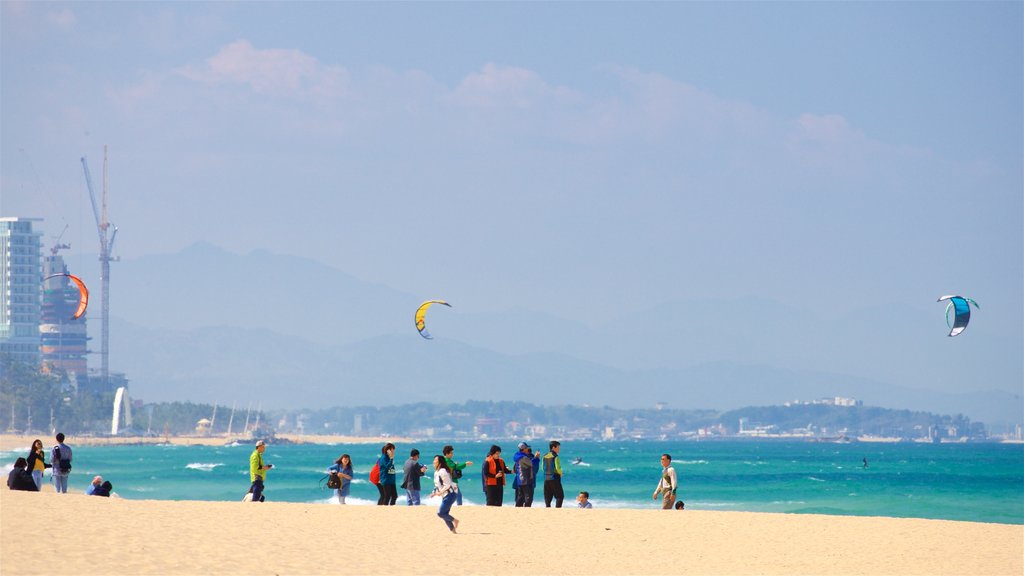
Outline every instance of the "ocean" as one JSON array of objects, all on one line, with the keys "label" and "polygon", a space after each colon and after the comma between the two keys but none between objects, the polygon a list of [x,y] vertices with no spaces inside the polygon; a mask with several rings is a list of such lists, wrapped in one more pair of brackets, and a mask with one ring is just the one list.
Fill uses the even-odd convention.
[{"label": "ocean", "polygon": [[[659,503],[651,499],[660,474],[660,454],[670,453],[680,478],[679,496],[689,510],[710,510],[924,518],[1024,524],[1024,444],[975,444],[861,443],[843,444],[771,441],[637,442],[566,442],[562,444],[566,506],[575,506],[574,497],[581,490],[589,491],[594,508],[656,509]],[[223,446],[75,446],[71,491],[83,491],[95,474],[111,481],[118,496],[131,499],[240,501],[249,487],[248,458],[254,447],[246,444]],[[366,479],[380,449],[377,445],[304,445],[269,445],[263,458],[274,465],[268,476],[265,493],[268,500],[332,505],[331,492],[323,488],[326,467],[343,453],[351,454],[356,475],[349,504],[366,505],[376,503],[377,491]],[[466,506],[484,503],[479,470],[491,442],[483,443],[454,443],[456,461],[474,461],[461,482]],[[428,464],[444,443],[423,441],[397,447],[396,460],[403,464],[411,448],[420,449],[422,462]],[[14,459],[27,453],[23,450],[0,452],[0,460],[8,471]],[[517,442],[498,442],[510,467]],[[507,486],[505,504],[513,502],[513,490]],[[536,500],[543,506],[542,489],[538,486]],[[404,504],[404,491],[399,489],[399,506]]]}]

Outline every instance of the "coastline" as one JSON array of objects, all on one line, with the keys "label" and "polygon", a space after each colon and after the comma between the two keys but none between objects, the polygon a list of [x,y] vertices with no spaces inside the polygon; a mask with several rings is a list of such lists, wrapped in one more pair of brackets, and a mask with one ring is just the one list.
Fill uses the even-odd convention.
[{"label": "coastline", "polygon": [[45,558],[54,545],[51,522],[25,519],[65,517],[76,533],[61,539],[61,572],[84,575],[159,574],[321,574],[343,572],[363,574],[441,574],[453,572],[479,574],[510,570],[518,574],[919,574],[1021,574],[1024,570],[1024,526],[913,519],[751,513],[747,512],[457,507],[452,512],[461,522],[458,535],[447,532],[434,507],[329,506],[320,504],[124,500],[70,495],[2,491],[0,511],[0,573],[15,573],[27,558]]},{"label": "coastline", "polygon": [[[204,436],[182,435],[154,436],[97,436],[67,435],[66,442],[71,446],[157,445],[161,444],[207,446],[217,446],[237,442],[241,444],[254,443],[257,438],[240,435],[208,435]],[[401,443],[413,443],[413,439],[401,437],[368,437],[333,435],[321,435],[279,434],[274,438],[282,443],[299,444],[382,444],[386,442]],[[0,434],[0,451],[9,451],[29,447],[36,438],[42,439],[45,448],[51,447],[55,442],[51,435],[41,436],[33,436],[21,434]]]}]

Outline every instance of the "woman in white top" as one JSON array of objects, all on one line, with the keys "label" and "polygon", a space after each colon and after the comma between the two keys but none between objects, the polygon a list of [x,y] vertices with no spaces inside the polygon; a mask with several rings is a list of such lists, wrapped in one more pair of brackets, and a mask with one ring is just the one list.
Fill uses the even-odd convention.
[{"label": "woman in white top", "polygon": [[435,455],[433,462],[433,466],[435,470],[434,477],[434,490],[431,496],[436,495],[441,497],[442,501],[437,515],[444,520],[449,529],[452,533],[456,533],[456,529],[460,521],[451,516],[450,510],[456,499],[458,491],[458,485],[453,483],[451,477],[449,468],[444,457],[440,455]]}]

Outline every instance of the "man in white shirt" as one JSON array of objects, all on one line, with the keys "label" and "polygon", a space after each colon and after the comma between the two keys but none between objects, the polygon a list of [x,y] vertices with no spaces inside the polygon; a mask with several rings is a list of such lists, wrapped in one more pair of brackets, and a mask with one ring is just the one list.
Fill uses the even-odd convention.
[{"label": "man in white shirt", "polygon": [[663,468],[660,480],[652,498],[656,500],[662,494],[662,509],[671,510],[676,499],[677,481],[677,475],[675,470],[671,465],[671,457],[668,453],[661,455],[661,464]]}]

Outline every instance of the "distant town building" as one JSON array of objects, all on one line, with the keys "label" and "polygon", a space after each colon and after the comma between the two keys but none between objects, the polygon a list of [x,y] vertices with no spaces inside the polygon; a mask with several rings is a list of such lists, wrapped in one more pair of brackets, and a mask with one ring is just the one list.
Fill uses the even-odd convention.
[{"label": "distant town building", "polygon": [[41,305],[40,301],[41,265],[41,232],[33,231],[33,222],[41,222],[39,218],[2,217],[0,221],[0,354],[9,356],[13,360],[37,367],[40,363],[40,323]]},{"label": "distant town building", "polygon": [[863,405],[863,401],[851,398],[839,397],[835,397],[825,398],[809,401],[796,400],[784,403],[784,406],[789,407],[803,405],[826,405],[846,407],[857,407]]}]

